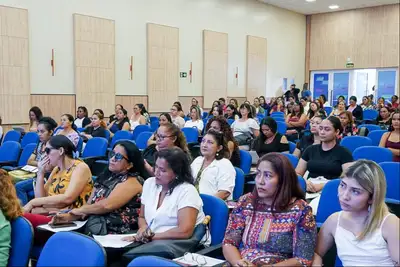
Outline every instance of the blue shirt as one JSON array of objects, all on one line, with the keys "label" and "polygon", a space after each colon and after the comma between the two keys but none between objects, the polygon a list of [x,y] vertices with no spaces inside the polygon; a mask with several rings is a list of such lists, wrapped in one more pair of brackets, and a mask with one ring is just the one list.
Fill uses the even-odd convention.
[{"label": "blue shirt", "polygon": [[301,92],[301,96],[302,98],[305,97],[310,97],[311,95],[311,94],[310,90],[305,90]]}]

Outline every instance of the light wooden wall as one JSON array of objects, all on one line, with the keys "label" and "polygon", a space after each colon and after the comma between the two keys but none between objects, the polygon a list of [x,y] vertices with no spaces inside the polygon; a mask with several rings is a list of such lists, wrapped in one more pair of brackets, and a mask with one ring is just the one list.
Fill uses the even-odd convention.
[{"label": "light wooden wall", "polygon": [[206,30],[203,30],[203,86],[204,108],[211,108],[213,101],[221,97],[227,98],[228,61],[228,34]]},{"label": "light wooden wall", "polygon": [[178,99],[179,89],[179,29],[174,27],[149,23],[147,25],[147,91],[149,99],[149,105],[148,107],[151,112],[162,112],[168,110],[173,103]]},{"label": "light wooden wall", "polygon": [[266,95],[267,77],[267,39],[261,37],[257,37],[248,35],[247,38],[247,55],[246,78],[246,93],[247,99],[253,99],[262,95]]},{"label": "light wooden wall", "polygon": [[86,106],[89,110],[93,110],[97,108],[102,108],[105,114],[113,114],[115,103],[115,24],[113,20],[82,15],[74,14],[74,31],[75,65],[75,82],[76,106]]},{"label": "light wooden wall", "polygon": [[24,9],[15,8],[0,6],[0,114],[3,124],[21,124],[29,122],[30,96],[29,52],[29,38],[28,15],[28,10]]},{"label": "light wooden wall", "polygon": [[[201,108],[202,106],[203,108],[204,101],[202,96],[179,96],[179,100],[178,100],[182,105],[183,110],[185,114],[188,114],[189,110],[191,106],[192,98],[196,98]],[[172,107],[172,102],[171,105]]]},{"label": "light wooden wall", "polygon": [[347,58],[351,58],[356,68],[364,68],[395,67],[399,66],[399,22],[400,4],[352,10],[311,15],[310,38],[310,70],[337,69],[344,69]]},{"label": "light wooden wall", "polygon": [[[145,105],[146,109],[148,109],[148,96],[144,95],[138,96],[140,95],[134,95],[136,96],[130,95],[117,95],[115,98],[115,103],[118,104],[122,104],[125,110],[126,109],[129,117],[133,112],[133,108],[135,104],[139,104],[140,103],[144,105]],[[112,115],[110,114],[104,114],[107,116]]]},{"label": "light wooden wall", "polygon": [[[57,95],[55,94],[51,95],[37,94],[35,95],[31,95],[31,100],[32,106],[38,106],[42,110],[43,116],[47,116],[52,117],[58,124],[60,121],[60,119],[63,114],[70,114],[75,117],[76,115],[76,110],[77,106],[75,104],[75,95]],[[89,114],[91,114],[92,110],[88,109]]]}]

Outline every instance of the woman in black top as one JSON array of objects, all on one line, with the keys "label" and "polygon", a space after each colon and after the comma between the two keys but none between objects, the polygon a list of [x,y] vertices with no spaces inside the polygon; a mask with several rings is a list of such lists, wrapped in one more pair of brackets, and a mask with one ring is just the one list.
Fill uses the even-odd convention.
[{"label": "woman in black top", "polygon": [[321,114],[314,116],[310,121],[310,130],[311,134],[309,135],[303,135],[299,142],[297,142],[296,147],[296,148],[293,153],[296,157],[300,158],[301,156],[308,147],[312,145],[319,144],[321,143],[319,135],[319,126],[321,123],[326,117],[321,113]]},{"label": "woman in black top", "polygon": [[356,121],[362,121],[363,119],[363,110],[361,106],[357,104],[357,99],[355,96],[351,96],[350,99],[350,104],[347,108],[348,111],[352,112],[353,116],[354,117]]},{"label": "woman in black top", "polygon": [[253,150],[257,152],[258,156],[261,157],[265,154],[273,152],[289,152],[289,144],[287,138],[283,135],[277,132],[277,124],[275,120],[271,117],[266,117],[261,121],[260,126],[260,130],[261,134],[254,140],[253,146]]},{"label": "woman in black top", "polygon": [[91,124],[80,134],[84,141],[85,142],[94,137],[99,137],[106,138],[107,134],[106,136],[107,127],[104,121],[103,122],[104,116],[99,113],[94,113],[91,118]]},{"label": "woman in black top", "polygon": [[390,125],[391,125],[391,114],[389,108],[386,106],[379,108],[379,114],[376,120],[377,121],[377,125],[379,125],[382,129],[387,130],[388,130]]},{"label": "woman in black top", "polygon": [[[322,122],[319,127],[319,133],[321,144],[308,147],[304,152],[296,168],[296,173],[299,175],[304,176],[305,172],[309,171],[309,178],[316,178],[323,177],[328,180],[340,177],[344,169],[348,167],[349,163],[353,161],[352,155],[348,150],[337,143],[337,137],[342,131],[341,121],[336,117],[331,116],[324,120]],[[326,183],[314,183],[310,181],[307,181],[307,191],[312,192],[318,192],[322,190],[325,184]]]},{"label": "woman in black top", "polygon": [[116,104],[118,105],[115,105],[115,114],[110,115],[109,118],[109,123],[111,123],[116,120],[117,120],[117,116],[118,110],[121,110],[125,108],[120,104]]}]

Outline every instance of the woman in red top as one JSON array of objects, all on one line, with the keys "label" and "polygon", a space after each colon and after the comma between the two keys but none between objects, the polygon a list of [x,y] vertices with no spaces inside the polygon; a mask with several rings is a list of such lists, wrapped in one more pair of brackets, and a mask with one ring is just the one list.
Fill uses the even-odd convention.
[{"label": "woman in red top", "polygon": [[398,162],[400,162],[400,112],[398,108],[394,113],[393,113],[391,121],[391,125],[388,132],[384,134],[383,135],[380,142],[380,147],[384,147],[389,149],[392,151],[393,157],[393,161]]}]

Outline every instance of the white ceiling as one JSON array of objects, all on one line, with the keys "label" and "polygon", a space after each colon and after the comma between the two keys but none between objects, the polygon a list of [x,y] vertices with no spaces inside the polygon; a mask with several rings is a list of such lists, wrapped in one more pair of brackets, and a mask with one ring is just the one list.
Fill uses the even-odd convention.
[{"label": "white ceiling", "polygon": [[[259,1],[276,6],[304,14],[311,14],[331,12],[345,10],[360,8],[393,4],[399,3],[399,0],[317,0],[314,2],[307,2],[304,0],[259,0]],[[329,9],[329,5],[339,5],[339,8],[334,10]]]}]

